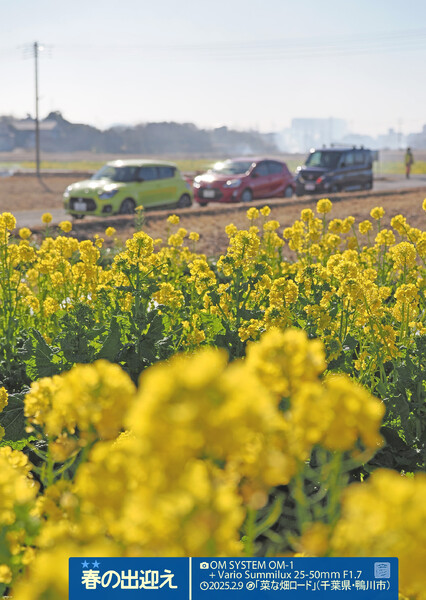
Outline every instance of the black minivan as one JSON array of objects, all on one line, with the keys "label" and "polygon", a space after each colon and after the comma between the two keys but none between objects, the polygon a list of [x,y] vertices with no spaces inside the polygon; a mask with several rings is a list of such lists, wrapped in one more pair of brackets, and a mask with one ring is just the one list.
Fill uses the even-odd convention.
[{"label": "black minivan", "polygon": [[373,174],[372,165],[374,153],[368,149],[360,148],[346,148],[330,147],[332,148],[312,149],[304,165],[296,168],[296,194],[300,196],[306,194],[333,193],[345,190],[363,189],[367,190],[373,188]]}]

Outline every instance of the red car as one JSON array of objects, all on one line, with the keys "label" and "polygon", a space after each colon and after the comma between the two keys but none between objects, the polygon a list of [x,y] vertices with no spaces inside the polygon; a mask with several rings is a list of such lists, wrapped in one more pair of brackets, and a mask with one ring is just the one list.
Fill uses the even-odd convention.
[{"label": "red car", "polygon": [[194,198],[202,207],[211,202],[249,202],[254,199],[278,196],[291,197],[295,190],[295,181],[285,163],[274,159],[258,158],[248,158],[244,157],[226,160],[215,164],[207,173],[195,177],[193,184]]}]

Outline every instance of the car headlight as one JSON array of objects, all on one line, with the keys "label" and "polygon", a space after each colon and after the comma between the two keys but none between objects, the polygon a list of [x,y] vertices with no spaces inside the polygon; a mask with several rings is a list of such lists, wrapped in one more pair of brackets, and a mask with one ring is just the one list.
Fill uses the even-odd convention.
[{"label": "car headlight", "polygon": [[232,179],[234,180],[230,180],[226,181],[225,186],[225,187],[234,188],[239,187],[241,184],[241,179]]},{"label": "car headlight", "polygon": [[198,189],[199,187],[200,189],[201,185],[199,181],[194,180],[193,183],[193,187]]},{"label": "car headlight", "polygon": [[99,198],[102,199],[107,199],[111,198],[117,194],[118,190],[111,190],[109,191],[105,191],[99,194]]},{"label": "car headlight", "polygon": [[69,198],[72,191],[72,186],[67,186],[64,192],[63,197],[65,198]]}]

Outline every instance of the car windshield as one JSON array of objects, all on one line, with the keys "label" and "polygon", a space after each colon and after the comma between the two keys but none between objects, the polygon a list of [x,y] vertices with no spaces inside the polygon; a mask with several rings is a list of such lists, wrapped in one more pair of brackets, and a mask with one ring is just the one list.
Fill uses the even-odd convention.
[{"label": "car windshield", "polygon": [[125,166],[117,167],[109,165],[105,165],[97,172],[91,178],[95,180],[106,179],[116,182],[127,182],[136,181],[139,167],[133,166]]},{"label": "car windshield", "polygon": [[220,162],[214,164],[211,170],[216,173],[225,175],[242,174],[246,173],[250,168],[253,163],[252,161],[234,161],[226,160],[228,161]]},{"label": "car windshield", "polygon": [[313,151],[308,157],[306,161],[306,166],[315,167],[320,167],[332,169],[337,167],[342,153],[334,151]]}]

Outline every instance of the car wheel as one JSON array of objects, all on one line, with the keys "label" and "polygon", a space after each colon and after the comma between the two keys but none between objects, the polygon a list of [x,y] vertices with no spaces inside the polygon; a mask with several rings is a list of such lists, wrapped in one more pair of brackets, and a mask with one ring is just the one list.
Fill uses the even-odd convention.
[{"label": "car wheel", "polygon": [[284,191],[284,197],[289,198],[291,198],[293,195],[293,188],[291,186],[287,186]]},{"label": "car wheel", "polygon": [[119,214],[134,214],[135,210],[135,203],[133,199],[131,198],[127,198],[125,199],[124,199],[120,207]]},{"label": "car wheel", "polygon": [[247,188],[242,192],[241,197],[241,201],[244,202],[251,202],[253,199],[253,195],[252,191],[248,188]]},{"label": "car wheel", "polygon": [[190,196],[187,194],[183,194],[180,198],[177,203],[177,207],[180,208],[190,207],[192,204],[192,202]]}]

